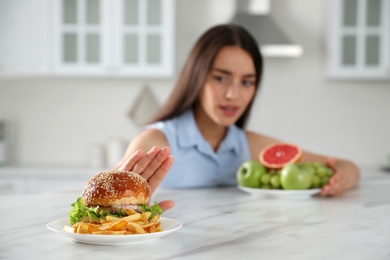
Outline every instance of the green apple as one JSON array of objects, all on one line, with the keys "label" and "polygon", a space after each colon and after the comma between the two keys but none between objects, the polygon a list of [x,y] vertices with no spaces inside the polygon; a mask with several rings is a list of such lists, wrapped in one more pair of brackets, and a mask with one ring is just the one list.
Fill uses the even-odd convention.
[{"label": "green apple", "polygon": [[306,168],[296,163],[291,163],[293,164],[289,164],[282,169],[281,174],[281,184],[283,188],[283,189],[290,190],[300,190],[309,189],[312,183],[313,173]]},{"label": "green apple", "polygon": [[266,171],[265,167],[259,163],[260,162],[254,160],[250,160],[243,163],[238,169],[236,175],[237,180],[238,184],[242,186],[255,188],[259,188],[261,184],[260,179],[261,177]]}]

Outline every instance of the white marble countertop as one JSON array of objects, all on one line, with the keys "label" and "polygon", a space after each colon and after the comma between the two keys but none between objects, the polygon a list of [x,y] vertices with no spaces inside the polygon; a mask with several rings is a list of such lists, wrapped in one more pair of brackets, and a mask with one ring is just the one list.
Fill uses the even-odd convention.
[{"label": "white marble countertop", "polygon": [[359,188],[353,190],[338,198],[310,198],[299,200],[268,198],[256,198],[235,188],[175,190],[157,190],[154,200],[172,199],[177,203],[174,208],[164,213],[164,216],[176,219],[183,223],[183,228],[169,235],[144,244],[120,246],[100,246],[75,243],[47,229],[46,224],[50,221],[66,217],[71,204],[81,192],[63,192],[27,195],[0,196],[0,259],[234,259],[246,259],[390,259],[390,174],[382,172],[369,172],[365,171]]}]

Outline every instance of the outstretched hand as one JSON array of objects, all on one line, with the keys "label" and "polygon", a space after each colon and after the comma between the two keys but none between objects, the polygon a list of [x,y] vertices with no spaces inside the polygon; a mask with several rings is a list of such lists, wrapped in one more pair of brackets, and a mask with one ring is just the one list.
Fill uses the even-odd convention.
[{"label": "outstretched hand", "polygon": [[[153,146],[145,155],[142,150],[138,150],[131,155],[122,165],[119,165],[118,170],[127,170],[135,172],[141,175],[149,184],[152,195],[164,178],[168,172],[173,162],[173,157],[170,156],[170,147],[165,147],[161,148],[157,146]],[[167,200],[159,203],[159,204],[163,211],[164,211],[174,206],[173,200]]]},{"label": "outstretched hand", "polygon": [[332,157],[327,160],[327,166],[331,168],[334,172],[334,173],[330,178],[328,183],[322,188],[321,193],[322,196],[334,196],[339,195],[344,192],[348,189],[349,178],[348,177],[348,172],[344,171],[335,165],[335,161]]}]

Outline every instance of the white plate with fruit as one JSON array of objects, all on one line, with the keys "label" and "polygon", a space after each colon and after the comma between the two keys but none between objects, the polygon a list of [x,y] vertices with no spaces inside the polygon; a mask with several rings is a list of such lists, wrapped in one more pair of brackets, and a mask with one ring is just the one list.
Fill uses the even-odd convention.
[{"label": "white plate with fruit", "polygon": [[252,160],[244,162],[237,171],[237,180],[239,189],[254,196],[289,198],[294,199],[309,198],[319,194],[323,186],[326,185],[333,173],[333,170],[325,165],[317,162],[303,163],[298,163],[301,153],[300,148],[290,144],[280,143],[265,148],[259,155],[259,160]]}]

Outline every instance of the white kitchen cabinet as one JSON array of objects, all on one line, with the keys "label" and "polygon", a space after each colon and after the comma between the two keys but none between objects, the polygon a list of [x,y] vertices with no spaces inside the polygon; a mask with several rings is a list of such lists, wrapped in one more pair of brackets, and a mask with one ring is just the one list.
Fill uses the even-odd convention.
[{"label": "white kitchen cabinet", "polygon": [[0,0],[0,75],[44,75],[48,73],[48,39],[47,22],[48,9],[46,0]]},{"label": "white kitchen cabinet", "polygon": [[56,0],[51,3],[53,25],[52,29],[54,42],[53,56],[54,74],[87,75],[132,76],[173,76],[173,45],[174,9],[173,0]]},{"label": "white kitchen cabinet", "polygon": [[331,24],[329,38],[329,77],[337,79],[366,79],[377,80],[390,79],[390,7],[389,0],[332,0],[331,4],[330,19]]},{"label": "white kitchen cabinet", "polygon": [[6,178],[2,177],[0,180],[0,195],[23,194],[34,194],[56,192],[61,192],[80,191],[80,196],[86,180],[79,178],[73,179],[62,176],[58,177],[55,176],[44,179],[26,176],[22,178],[18,177],[10,177]]},{"label": "white kitchen cabinet", "polygon": [[87,180],[93,175],[107,169],[87,168],[48,168],[44,167],[40,168],[30,168],[8,167],[0,167],[0,195],[21,194],[35,194],[42,193],[79,191],[80,195]]},{"label": "white kitchen cabinet", "polygon": [[169,77],[173,75],[174,67],[174,0],[1,0],[0,5],[0,75],[26,75],[83,76],[102,76],[119,77],[123,76],[146,77]]}]

